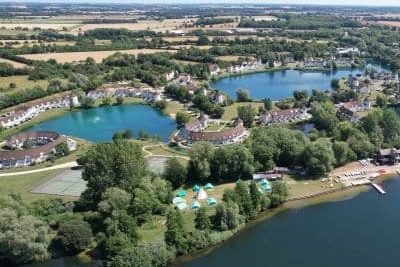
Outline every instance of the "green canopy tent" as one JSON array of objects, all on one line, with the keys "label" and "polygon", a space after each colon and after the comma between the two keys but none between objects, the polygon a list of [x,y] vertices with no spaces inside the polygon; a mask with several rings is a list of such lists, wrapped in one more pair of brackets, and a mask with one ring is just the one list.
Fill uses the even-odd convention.
[{"label": "green canopy tent", "polygon": [[175,197],[172,202],[172,203],[176,205],[180,203],[184,203],[186,201],[181,197]]},{"label": "green canopy tent", "polygon": [[214,189],[214,187],[211,183],[208,183],[204,186],[205,190],[209,190],[207,191],[212,190]]},{"label": "green canopy tent", "polygon": [[212,206],[217,204],[217,202],[215,198],[209,197],[207,200],[207,204],[208,206]]},{"label": "green canopy tent", "polygon": [[191,209],[194,210],[196,210],[200,208],[201,207],[199,202],[197,201],[192,201],[191,205]]},{"label": "green canopy tent", "polygon": [[187,196],[187,192],[182,190],[183,191],[179,191],[176,196],[178,197],[182,197],[183,198]]},{"label": "green canopy tent", "polygon": [[260,182],[261,186],[261,189],[265,192],[270,192],[272,189],[271,185],[269,181],[265,179],[264,179]]},{"label": "green canopy tent", "polygon": [[192,190],[194,191],[192,192],[198,192],[200,190],[200,186],[196,185],[195,185]]}]

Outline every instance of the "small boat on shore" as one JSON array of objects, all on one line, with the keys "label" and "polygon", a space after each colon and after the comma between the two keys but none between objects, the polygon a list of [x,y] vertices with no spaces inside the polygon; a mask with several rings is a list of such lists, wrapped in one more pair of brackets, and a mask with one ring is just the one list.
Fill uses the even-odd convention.
[{"label": "small boat on shore", "polygon": [[377,191],[383,195],[386,194],[386,193],[383,188],[379,185],[373,182],[371,184]]}]

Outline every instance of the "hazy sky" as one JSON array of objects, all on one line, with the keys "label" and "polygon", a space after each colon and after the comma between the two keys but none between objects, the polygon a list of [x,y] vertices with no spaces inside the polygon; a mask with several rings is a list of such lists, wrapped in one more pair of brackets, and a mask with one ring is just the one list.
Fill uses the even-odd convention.
[{"label": "hazy sky", "polygon": [[[400,6],[400,0],[243,0],[179,0],[116,0],[118,1],[112,0],[13,0],[20,2],[68,2],[73,3],[71,2],[99,3],[164,3],[267,3],[265,4],[271,3],[304,4],[322,4],[345,5],[359,5],[390,6]],[[8,1],[14,1],[12,0],[5,0]]]}]

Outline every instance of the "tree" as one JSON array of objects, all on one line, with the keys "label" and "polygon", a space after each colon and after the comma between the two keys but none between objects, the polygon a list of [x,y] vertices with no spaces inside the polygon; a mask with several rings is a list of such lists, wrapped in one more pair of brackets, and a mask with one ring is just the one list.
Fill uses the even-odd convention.
[{"label": "tree", "polygon": [[207,45],[208,45],[210,41],[209,40],[207,36],[205,35],[203,35],[199,37],[196,43],[196,44],[200,46]]},{"label": "tree", "polygon": [[154,107],[160,110],[164,110],[167,106],[167,101],[163,99],[163,100],[158,101],[154,103]]},{"label": "tree", "polygon": [[313,115],[312,122],[316,124],[315,125],[318,130],[324,130],[328,132],[331,132],[335,127],[338,122],[338,120],[336,116],[336,109],[334,105],[330,102],[323,102],[321,103],[317,103],[313,104],[311,111],[312,117]]},{"label": "tree", "polygon": [[55,147],[55,153],[56,157],[61,157],[69,155],[70,151],[70,150],[67,143],[63,142],[58,144]]},{"label": "tree", "polygon": [[140,247],[130,247],[123,250],[110,260],[108,262],[107,266],[112,267],[122,267],[120,266],[129,267],[153,267],[156,265],[152,265],[152,258],[150,254],[143,246],[138,246]]},{"label": "tree", "polygon": [[188,123],[190,119],[190,115],[188,113],[180,111],[178,111],[175,118],[176,122],[177,123],[179,128],[183,127],[186,123]]},{"label": "tree", "polygon": [[282,204],[285,200],[288,195],[288,191],[287,187],[285,183],[280,181],[276,181],[278,182],[274,182],[272,186],[272,191],[270,195],[270,204],[272,207],[276,207]]},{"label": "tree", "polygon": [[112,103],[112,98],[110,97],[107,97],[103,98],[102,104],[105,106],[110,106]]},{"label": "tree", "polygon": [[133,137],[133,131],[131,129],[127,129],[122,133],[122,137],[125,139],[132,139]]},{"label": "tree", "polygon": [[250,102],[251,100],[250,95],[248,90],[242,89],[238,89],[237,91],[236,89],[237,102]]},{"label": "tree", "polygon": [[[253,208],[256,212],[260,211],[261,207],[261,202],[262,196],[259,190],[258,191],[257,183],[254,181],[253,180],[250,184],[249,189],[250,196],[252,201]],[[262,203],[264,208],[266,205],[266,203]]]},{"label": "tree", "polygon": [[82,177],[87,183],[87,188],[82,194],[80,200],[81,207],[85,209],[95,209],[103,193],[110,187],[118,187],[132,193],[134,188],[138,187],[141,183],[142,179],[147,174],[146,164],[142,154],[141,147],[137,144],[123,140],[115,140],[117,141],[96,144],[90,147],[89,149],[79,161],[83,164],[83,170]]},{"label": "tree", "polygon": [[122,105],[124,102],[124,97],[120,96],[119,95],[116,99],[116,103],[119,105]]},{"label": "tree", "polygon": [[189,152],[190,160],[188,166],[188,173],[189,183],[193,183],[197,181],[202,182],[206,182],[211,175],[210,164],[214,151],[213,147],[209,143],[203,142],[197,142]]},{"label": "tree", "polygon": [[342,166],[348,163],[357,159],[357,158],[356,154],[352,151],[346,142],[334,142],[332,145],[332,149],[333,149],[336,161],[336,166]]},{"label": "tree", "polygon": [[202,207],[196,212],[195,223],[195,228],[201,230],[209,230],[211,227],[211,223],[210,219],[207,215],[206,209],[203,207]]},{"label": "tree", "polygon": [[387,106],[387,104],[388,100],[386,95],[382,94],[378,94],[376,97],[376,105],[381,108],[386,108]]},{"label": "tree", "polygon": [[166,161],[163,176],[163,178],[171,183],[174,189],[178,188],[184,184],[186,179],[187,171],[186,169],[178,159],[174,157],[175,158],[170,158]]},{"label": "tree", "polygon": [[252,175],[254,171],[253,163],[254,161],[253,156],[248,148],[239,144],[238,146],[230,146],[217,148],[214,152],[213,156],[210,162],[211,177],[214,181],[218,182],[225,181],[223,182],[231,181],[239,179],[249,179]]},{"label": "tree", "polygon": [[123,138],[123,133],[118,131],[114,133],[112,139],[113,141],[122,140]]},{"label": "tree", "polygon": [[238,206],[235,202],[229,201],[222,204],[219,204],[216,208],[216,213],[213,219],[213,224],[216,229],[220,231],[224,231],[236,229],[241,223],[241,217],[239,213],[239,208]]},{"label": "tree", "polygon": [[335,78],[331,80],[331,87],[335,90],[339,89],[340,87],[340,80]]},{"label": "tree", "polygon": [[17,212],[8,208],[0,208],[0,260],[12,264],[23,264],[48,260],[50,257],[49,253],[47,249],[49,244],[48,227],[46,223],[30,215],[18,215]]},{"label": "tree", "polygon": [[243,216],[248,220],[254,219],[257,213],[253,205],[253,203],[249,190],[249,186],[245,183],[241,181],[237,183],[236,184],[235,190],[236,196],[236,203],[238,204],[239,208],[239,213]]},{"label": "tree", "polygon": [[271,99],[269,98],[264,98],[263,101],[264,106],[265,110],[270,111],[272,109],[273,105],[273,103]]},{"label": "tree", "polygon": [[335,156],[330,142],[323,140],[317,140],[316,142],[310,143],[306,146],[302,154],[301,159],[304,166],[308,175],[315,176],[320,176],[324,175],[330,171],[331,171],[335,163]]},{"label": "tree", "polygon": [[303,102],[307,101],[308,97],[308,93],[307,90],[303,90],[299,91],[300,90],[295,90],[293,93],[293,95],[296,101]]},{"label": "tree", "polygon": [[167,216],[167,221],[166,225],[167,229],[165,233],[165,241],[168,246],[175,247],[178,255],[186,253],[189,249],[188,245],[187,234],[184,229],[183,220],[182,216],[180,212],[175,210],[170,210]]},{"label": "tree", "polygon": [[255,108],[254,108],[250,105],[246,105],[248,106],[240,106],[237,108],[238,116],[243,122],[244,126],[248,128],[250,128],[252,125],[254,121],[254,119],[257,113],[256,112]]},{"label": "tree", "polygon": [[64,222],[60,227],[57,237],[61,244],[65,252],[69,255],[74,255],[88,248],[89,248],[93,238],[91,229],[89,224],[81,219],[73,219],[75,220]]}]

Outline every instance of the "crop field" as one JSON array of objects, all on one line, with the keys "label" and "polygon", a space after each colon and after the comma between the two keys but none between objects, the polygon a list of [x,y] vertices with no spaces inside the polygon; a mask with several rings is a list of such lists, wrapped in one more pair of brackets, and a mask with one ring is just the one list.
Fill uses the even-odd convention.
[{"label": "crop field", "polygon": [[36,28],[45,29],[50,29],[57,30],[70,29],[79,25],[80,24],[73,24],[53,23],[28,23],[22,22],[24,23],[0,23],[0,27],[4,29],[5,29],[26,28],[31,30],[32,29]]},{"label": "crop field", "polygon": [[194,36],[173,36],[171,37],[163,37],[162,39],[168,42],[185,42],[187,41],[192,42],[196,42],[198,39],[198,37]]},{"label": "crop field", "polygon": [[169,52],[174,53],[174,50],[154,49],[133,49],[129,50],[105,51],[80,52],[53,53],[34,54],[20,55],[28,59],[35,60],[42,60],[46,61],[50,59],[55,59],[59,63],[63,63],[70,62],[68,63],[83,61],[89,57],[93,58],[96,62],[100,62],[104,59],[117,52],[125,53],[133,55],[144,54],[149,54],[161,52]]},{"label": "crop field", "polygon": [[26,65],[25,64],[14,61],[13,61],[6,59],[0,58],[0,63],[6,63],[10,64],[16,68],[24,68]]},{"label": "crop field", "polygon": [[393,27],[400,27],[400,21],[378,21],[377,24],[382,25]]},{"label": "crop field", "polygon": [[122,23],[100,24],[85,24],[79,27],[77,27],[71,30],[71,33],[76,34],[90,30],[101,28],[108,28],[117,29],[124,28],[130,30],[147,30],[151,29],[152,31],[159,32],[164,32],[183,28],[185,23],[190,23],[192,20],[184,19],[167,19],[162,21],[154,20],[143,20],[136,23]]}]

